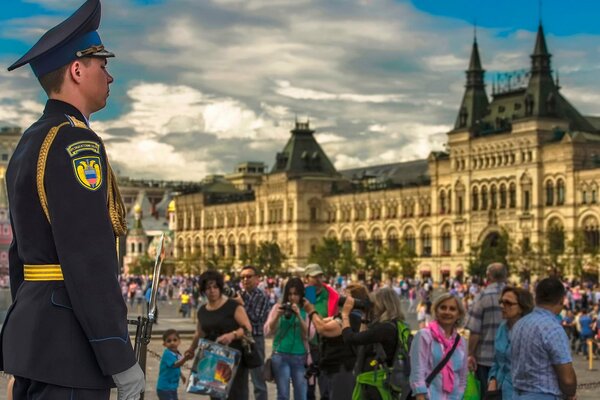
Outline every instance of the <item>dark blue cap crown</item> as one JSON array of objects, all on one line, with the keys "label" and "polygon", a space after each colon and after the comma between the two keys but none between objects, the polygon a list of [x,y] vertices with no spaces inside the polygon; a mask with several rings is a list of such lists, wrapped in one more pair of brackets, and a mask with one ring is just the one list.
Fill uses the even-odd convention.
[{"label": "dark blue cap crown", "polygon": [[11,71],[29,63],[36,77],[40,77],[69,63],[80,57],[90,56],[95,57],[114,57],[113,53],[106,51],[97,32],[101,17],[101,6],[99,0],[87,0],[74,14],[44,34],[30,50],[7,69]]}]

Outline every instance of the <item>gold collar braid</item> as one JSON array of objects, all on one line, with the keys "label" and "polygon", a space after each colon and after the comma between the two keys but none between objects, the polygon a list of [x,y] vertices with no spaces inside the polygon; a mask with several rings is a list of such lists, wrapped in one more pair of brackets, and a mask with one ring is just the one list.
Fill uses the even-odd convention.
[{"label": "gold collar braid", "polygon": [[[126,209],[119,190],[116,177],[106,157],[107,171],[107,203],[109,215],[115,236],[122,236],[127,233],[126,214]],[[66,122],[50,129],[43,142],[40,148],[40,153],[38,159],[36,181],[39,199],[43,210],[49,223],[51,223],[50,216],[44,182],[45,170],[48,155],[51,145],[61,127],[71,124]],[[79,123],[78,126],[87,128],[87,126],[74,118],[75,117],[69,117]],[[103,148],[104,144],[100,138]]]}]

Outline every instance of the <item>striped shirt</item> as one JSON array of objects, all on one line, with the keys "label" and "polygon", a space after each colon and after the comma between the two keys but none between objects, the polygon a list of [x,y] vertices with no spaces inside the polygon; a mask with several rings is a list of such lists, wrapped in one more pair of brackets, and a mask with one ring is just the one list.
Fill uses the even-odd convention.
[{"label": "striped shirt", "polygon": [[496,332],[502,320],[502,314],[499,302],[501,292],[506,284],[495,282],[486,287],[476,298],[469,312],[466,327],[472,334],[480,335],[478,344],[475,355],[478,364],[490,367],[493,365],[495,352],[494,343]]},{"label": "striped shirt", "polygon": [[558,396],[562,395],[553,365],[570,364],[572,360],[568,338],[558,319],[551,311],[536,307],[532,312],[519,320],[513,328],[510,334],[511,343],[512,373],[513,387],[517,390],[535,393],[544,393]]},{"label": "striped shirt", "polygon": [[259,336],[263,336],[263,327],[270,310],[270,304],[267,297],[263,291],[259,288],[255,288],[249,292],[243,291],[241,295],[244,301],[244,308],[246,311],[252,326],[252,334],[254,337]]}]

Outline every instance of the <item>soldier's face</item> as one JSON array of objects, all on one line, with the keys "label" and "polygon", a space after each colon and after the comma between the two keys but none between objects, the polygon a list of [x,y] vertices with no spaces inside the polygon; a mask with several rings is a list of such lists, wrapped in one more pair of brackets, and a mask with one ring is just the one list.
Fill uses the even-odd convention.
[{"label": "soldier's face", "polygon": [[82,71],[85,75],[82,88],[90,109],[91,113],[98,111],[105,107],[107,99],[109,95],[109,86],[114,80],[112,76],[108,73],[107,66],[107,59],[95,57],[91,57],[87,63],[82,63]]}]

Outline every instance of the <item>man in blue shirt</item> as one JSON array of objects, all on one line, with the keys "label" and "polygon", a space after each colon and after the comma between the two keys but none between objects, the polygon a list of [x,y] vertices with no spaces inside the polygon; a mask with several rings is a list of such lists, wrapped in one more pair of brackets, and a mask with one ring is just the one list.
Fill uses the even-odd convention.
[{"label": "man in blue shirt", "polygon": [[512,348],[511,354],[512,362],[512,376],[514,391],[514,399],[525,400],[536,400],[575,399],[577,381],[572,362],[569,340],[556,315],[561,312],[565,291],[563,284],[557,278],[545,278],[536,286],[536,305],[533,312],[522,318],[517,322],[511,334]]}]

